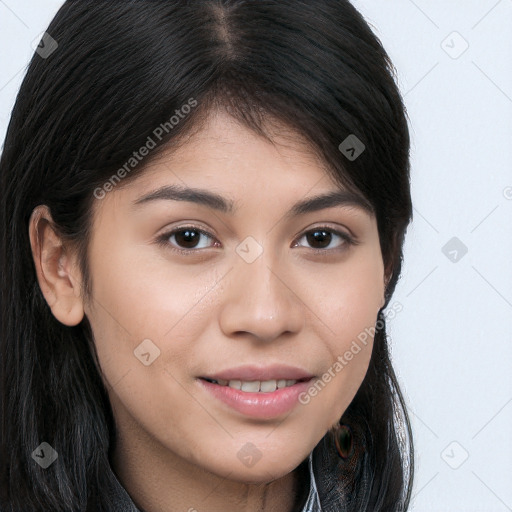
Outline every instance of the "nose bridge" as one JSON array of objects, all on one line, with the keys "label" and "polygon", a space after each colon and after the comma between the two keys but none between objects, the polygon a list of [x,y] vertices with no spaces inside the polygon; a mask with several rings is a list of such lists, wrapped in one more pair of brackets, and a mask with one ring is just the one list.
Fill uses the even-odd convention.
[{"label": "nose bridge", "polygon": [[287,332],[297,333],[301,329],[304,319],[301,302],[289,283],[291,273],[282,271],[283,267],[270,249],[265,250],[256,240],[249,237],[236,247],[237,256],[234,260],[234,268],[231,274],[226,292],[221,320],[221,327],[227,335],[237,332],[248,332],[260,339],[271,340],[276,338]]}]

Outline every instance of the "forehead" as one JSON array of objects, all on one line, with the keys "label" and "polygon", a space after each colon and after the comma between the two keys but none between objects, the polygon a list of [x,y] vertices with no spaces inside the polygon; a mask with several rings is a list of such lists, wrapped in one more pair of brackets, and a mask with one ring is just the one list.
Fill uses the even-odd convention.
[{"label": "forehead", "polygon": [[266,127],[270,140],[253,132],[222,111],[213,111],[200,127],[180,141],[178,146],[165,149],[149,162],[138,176],[122,187],[134,208],[161,199],[195,202],[230,215],[236,214],[247,196],[256,196],[260,198],[277,198],[287,202],[287,197],[302,196],[303,200],[295,202],[287,213],[287,217],[333,206],[348,206],[358,208],[372,217],[373,209],[363,196],[344,189],[334,182],[327,170],[326,165],[311,148],[302,136],[275,122],[269,123]]},{"label": "forehead", "polygon": [[[181,139],[177,148],[170,147],[169,151],[164,151],[153,163],[158,165],[158,161],[166,160],[175,164],[191,162],[200,163],[207,168],[209,161],[213,164],[219,163],[225,165],[228,161],[236,160],[240,170],[254,166],[259,162],[272,160],[275,166],[281,166],[288,163],[298,168],[305,167],[311,171],[325,174],[325,164],[302,135],[272,118],[265,119],[262,128],[268,136],[259,135],[220,108],[209,113],[204,121],[188,135]],[[259,172],[264,174],[267,168],[260,168]]]}]

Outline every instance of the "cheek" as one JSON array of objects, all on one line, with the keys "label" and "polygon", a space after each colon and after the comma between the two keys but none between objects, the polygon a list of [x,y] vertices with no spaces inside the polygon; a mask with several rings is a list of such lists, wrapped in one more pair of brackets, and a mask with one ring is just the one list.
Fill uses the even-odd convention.
[{"label": "cheek", "polygon": [[312,303],[316,305],[319,317],[327,327],[322,328],[322,338],[329,353],[329,363],[320,377],[309,390],[307,396],[303,397],[305,404],[309,400],[314,408],[318,408],[318,415],[330,404],[331,410],[327,419],[326,428],[338,420],[351,402],[365,377],[371,356],[378,312],[380,308],[384,290],[382,273],[383,269],[382,260],[371,251],[366,254],[361,253],[361,257],[350,261],[334,270],[330,267],[322,281],[329,284],[322,287],[317,286],[310,289],[316,293],[310,295]]},{"label": "cheek", "polygon": [[153,391],[159,387],[157,382],[161,382],[161,388],[179,398],[183,395],[182,389],[170,374],[175,375],[177,370],[184,375],[190,375],[196,342],[215,318],[212,312],[211,296],[222,273],[219,269],[206,270],[200,266],[171,264],[164,256],[148,250],[147,246],[127,245],[117,242],[115,250],[109,251],[108,258],[96,257],[93,261],[94,267],[93,283],[94,309],[89,315],[99,360],[105,379],[128,402],[143,408],[149,406],[154,397]]},{"label": "cheek", "polygon": [[205,271],[198,266],[173,263],[157,250],[143,245],[117,243],[117,251],[110,253],[108,260],[97,258],[95,269],[94,297],[101,306],[94,312],[105,318],[114,328],[121,327],[126,335],[130,336],[133,342],[147,338],[152,339],[156,344],[158,339],[163,342],[179,331],[180,323],[184,321],[188,323],[190,318],[195,318],[190,324],[195,325],[200,318],[197,314],[209,290],[215,286],[216,280],[214,273]]},{"label": "cheek", "polygon": [[331,338],[329,346],[339,354],[350,340],[357,338],[358,334],[375,325],[378,312],[381,306],[384,292],[383,271],[383,263],[379,252],[372,245],[364,250],[360,250],[338,266],[325,267],[315,274],[316,283],[326,283],[322,286],[311,284],[310,288],[316,294],[312,299],[321,319],[328,325]]},{"label": "cheek", "polygon": [[[191,368],[195,343],[212,317],[207,295],[218,279],[217,272],[201,272],[190,267],[181,269],[159,259],[148,258],[147,254],[127,250],[118,254],[110,253],[108,262],[95,266],[93,294],[95,298],[94,309],[90,314],[98,357],[113,408],[117,417],[129,422],[128,416],[135,418],[149,432],[157,432],[160,440],[186,456],[193,456],[187,451],[196,428],[192,419],[205,417],[205,410],[191,397],[186,380],[192,372]],[[188,411],[184,416],[175,411]],[[190,441],[180,446],[190,436]]]}]

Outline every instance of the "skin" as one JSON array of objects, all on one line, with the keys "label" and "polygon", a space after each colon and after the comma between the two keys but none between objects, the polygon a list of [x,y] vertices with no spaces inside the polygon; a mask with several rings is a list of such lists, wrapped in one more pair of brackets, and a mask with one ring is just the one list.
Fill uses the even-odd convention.
[{"label": "skin", "polygon": [[[148,512],[195,511],[292,512],[310,488],[297,468],[348,407],[367,371],[373,342],[372,338],[307,405],[297,404],[290,413],[268,420],[253,420],[224,405],[202,388],[196,377],[247,363],[263,365],[281,361],[305,369],[319,378],[348,350],[358,334],[376,323],[378,311],[384,304],[385,278],[376,219],[359,207],[343,205],[284,220],[284,215],[295,202],[339,188],[299,137],[285,136],[285,129],[275,133],[274,145],[259,137],[219,110],[211,114],[208,123],[181,147],[154,160],[141,175],[96,200],[89,253],[93,298],[90,304],[83,298],[76,254],[53,232],[47,207],[37,207],[30,221],[29,233],[40,287],[56,319],[68,326],[78,325],[86,315],[91,325],[105,384],[108,390],[118,430],[118,439],[112,460],[112,467],[136,504]],[[239,208],[232,216],[192,202],[159,200],[132,207],[133,201],[161,185],[178,184],[207,189],[234,201]],[[173,229],[191,224],[210,233],[211,238],[202,235],[196,244],[183,245],[183,236],[169,236],[165,247],[154,240]],[[359,244],[350,245],[332,231],[330,243],[304,237],[306,231],[325,226],[355,236]],[[250,235],[263,247],[262,255],[250,264],[238,255],[236,247]],[[160,349],[160,355],[147,367],[133,353],[143,339],[150,339]],[[236,455],[250,441],[261,453],[260,461],[248,468]],[[189,257],[171,250],[190,247]]]}]

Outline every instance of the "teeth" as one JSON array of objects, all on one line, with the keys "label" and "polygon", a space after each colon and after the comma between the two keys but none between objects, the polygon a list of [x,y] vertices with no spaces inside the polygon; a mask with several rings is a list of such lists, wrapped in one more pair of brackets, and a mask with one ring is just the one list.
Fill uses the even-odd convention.
[{"label": "teeth", "polygon": [[228,382],[228,386],[232,388],[240,390],[241,388],[242,382],[239,380],[231,380]]},{"label": "teeth", "polygon": [[292,379],[286,380],[286,379],[262,381],[248,381],[232,380],[228,381],[219,379],[217,383],[224,386],[227,385],[232,388],[247,392],[272,392],[278,389],[294,385],[297,381]]},{"label": "teeth", "polygon": [[220,379],[216,380],[212,379],[206,379],[221,386],[226,386],[246,392],[272,392],[278,389],[291,386],[295,384],[298,380],[286,379],[259,381],[251,381],[229,380]]},{"label": "teeth", "polygon": [[257,389],[263,392],[272,392],[276,390],[276,382],[275,380],[271,380],[269,381],[263,381],[259,383],[259,388]]},{"label": "teeth", "polygon": [[242,381],[240,390],[247,392],[259,392],[260,388],[260,382],[258,381],[251,381],[249,382],[243,382]]}]

